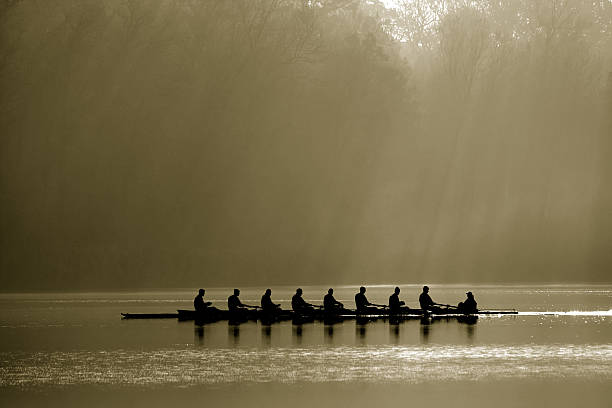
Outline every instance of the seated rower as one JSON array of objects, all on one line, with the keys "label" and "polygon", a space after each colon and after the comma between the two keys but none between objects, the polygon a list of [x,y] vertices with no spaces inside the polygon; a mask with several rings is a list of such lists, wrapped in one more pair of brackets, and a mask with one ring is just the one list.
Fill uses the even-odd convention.
[{"label": "seated rower", "polygon": [[199,289],[198,295],[195,298],[193,304],[194,302],[194,308],[197,312],[201,312],[205,311],[208,307],[212,305],[212,303],[210,302],[204,302],[203,297],[205,293],[205,289]]},{"label": "seated rower", "polygon": [[264,312],[275,312],[279,310],[280,310],[280,304],[274,304],[271,299],[271,289],[267,289],[261,299],[261,306]]},{"label": "seated rower", "polygon": [[467,298],[464,302],[460,302],[458,305],[458,310],[462,313],[469,314],[478,312],[477,305],[477,304],[471,291],[466,293],[467,297]]},{"label": "seated rower", "polygon": [[441,310],[438,308],[434,306],[437,305],[428,294],[429,290],[429,286],[424,286],[423,291],[419,297],[419,302],[420,306],[423,311],[430,311],[435,312]]},{"label": "seated rower", "polygon": [[301,288],[298,288],[292,298],[291,304],[294,311],[300,313],[305,313],[312,314],[314,311],[314,305],[308,303],[303,300],[302,295],[303,292]]},{"label": "seated rower", "polygon": [[238,289],[234,289],[234,293],[228,299],[228,308],[230,312],[235,312],[246,311],[248,307],[249,308],[256,308],[256,306],[252,306],[243,304],[240,300],[238,296],[240,295],[240,290]]},{"label": "seated rower", "polygon": [[410,309],[409,308],[404,306],[405,302],[404,301],[400,301],[399,298],[400,289],[399,287],[395,287],[394,293],[389,297],[389,309],[390,313],[395,314],[399,313],[406,312]]},{"label": "seated rower", "polygon": [[335,299],[333,295],[333,289],[329,288],[328,292],[324,297],[324,311],[327,313],[338,313],[344,311],[343,304]]},{"label": "seated rower", "polygon": [[359,292],[355,296],[355,302],[358,315],[359,314],[368,314],[379,313],[381,310],[376,307],[371,306],[380,306],[370,303],[365,296],[366,288],[362,286]]}]

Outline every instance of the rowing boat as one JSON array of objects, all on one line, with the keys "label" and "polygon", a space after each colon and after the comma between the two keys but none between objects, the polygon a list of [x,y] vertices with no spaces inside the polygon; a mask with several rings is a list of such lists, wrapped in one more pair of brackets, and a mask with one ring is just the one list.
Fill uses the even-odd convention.
[{"label": "rowing boat", "polygon": [[176,313],[121,313],[122,318],[127,319],[161,319],[178,318],[180,314]]},{"label": "rowing boat", "polygon": [[487,315],[498,315],[519,314],[514,310],[485,310],[469,314],[460,313],[455,309],[446,309],[438,310],[434,313],[417,309],[404,310],[400,313],[393,313],[383,310],[376,313],[360,314],[353,310],[344,309],[341,313],[329,313],[322,310],[315,310],[302,313],[286,310],[278,310],[272,313],[261,310],[243,310],[231,312],[227,310],[211,309],[201,312],[200,311],[179,309],[176,313],[143,314],[125,313],[121,314],[124,319],[158,319],[177,318],[181,321],[195,320],[201,322],[213,322],[222,320],[231,321],[246,321],[250,320],[271,321],[279,321],[288,320],[301,321],[324,320],[368,319],[372,320],[384,318],[397,319],[410,319],[428,317],[453,317]]}]

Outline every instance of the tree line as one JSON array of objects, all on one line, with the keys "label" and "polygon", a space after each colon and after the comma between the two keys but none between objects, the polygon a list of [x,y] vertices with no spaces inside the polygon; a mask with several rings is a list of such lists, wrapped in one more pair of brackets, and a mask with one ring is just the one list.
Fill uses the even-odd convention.
[{"label": "tree line", "polygon": [[398,1],[393,8],[372,0],[240,0],[218,1],[174,0],[11,0],[0,5],[0,83],[1,181],[0,284],[5,288],[173,286],[234,284],[411,281],[603,281],[612,262],[611,134],[612,8],[611,1],[559,0]]}]

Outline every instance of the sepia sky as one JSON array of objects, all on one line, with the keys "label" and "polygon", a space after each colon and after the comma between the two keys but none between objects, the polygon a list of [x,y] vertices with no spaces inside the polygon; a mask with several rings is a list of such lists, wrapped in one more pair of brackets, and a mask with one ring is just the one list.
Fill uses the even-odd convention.
[{"label": "sepia sky", "polygon": [[611,282],[612,262],[612,1],[561,0],[557,1],[507,0],[394,2],[395,8],[385,8],[383,2],[352,0],[241,0],[200,2],[128,0],[3,1],[0,12],[0,291],[145,288],[236,285],[458,282]]}]

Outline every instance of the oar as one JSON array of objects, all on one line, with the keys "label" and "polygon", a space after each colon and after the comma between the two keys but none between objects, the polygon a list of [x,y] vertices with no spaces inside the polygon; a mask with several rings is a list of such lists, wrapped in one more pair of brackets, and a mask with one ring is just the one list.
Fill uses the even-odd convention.
[{"label": "oar", "polygon": [[390,307],[388,305],[372,304],[371,305],[373,306],[385,308],[386,308]]},{"label": "oar", "polygon": [[453,308],[458,309],[458,307],[456,306],[445,304],[433,303],[436,305],[440,306],[444,306],[448,308]]}]

